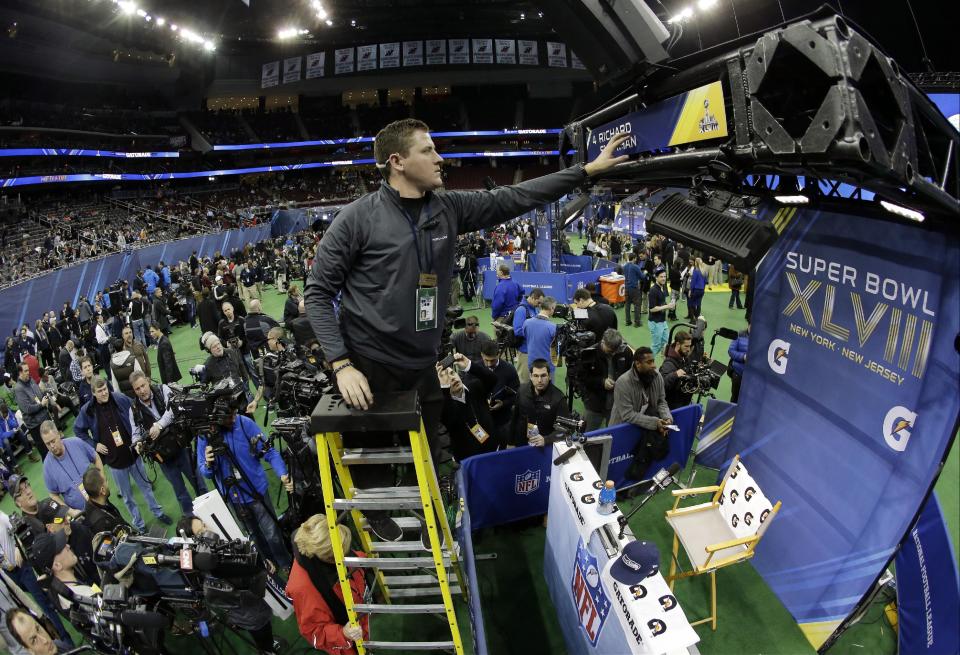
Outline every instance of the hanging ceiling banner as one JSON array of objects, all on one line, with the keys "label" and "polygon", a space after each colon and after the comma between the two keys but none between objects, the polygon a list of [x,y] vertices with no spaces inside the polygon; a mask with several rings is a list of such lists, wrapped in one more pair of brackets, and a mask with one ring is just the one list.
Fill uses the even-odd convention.
[{"label": "hanging ceiling banner", "polygon": [[382,69],[399,67],[400,63],[400,42],[398,42],[380,44],[380,68]]},{"label": "hanging ceiling banner", "polygon": [[267,88],[279,85],[280,69],[280,62],[278,61],[264,63],[262,67],[261,88]]},{"label": "hanging ceiling banner", "polygon": [[493,64],[493,44],[492,39],[472,39],[473,64]]},{"label": "hanging ceiling banner", "polygon": [[307,54],[306,59],[307,64],[306,77],[308,79],[318,78],[324,76],[325,58],[325,52]]},{"label": "hanging ceiling banner", "polygon": [[286,84],[300,81],[301,76],[302,62],[302,57],[298,56],[296,57],[284,59],[283,83]]},{"label": "hanging ceiling banner", "polygon": [[354,68],[355,48],[351,47],[349,48],[337,49],[335,52],[335,75],[350,73],[354,72]]},{"label": "hanging ceiling banner", "polygon": [[449,49],[449,64],[470,64],[469,45],[469,39],[448,39]]},{"label": "hanging ceiling banner", "polygon": [[445,39],[438,39],[436,40],[430,40],[426,41],[426,51],[427,49],[426,61],[427,65],[443,65],[447,63],[446,52],[447,54],[447,44]]},{"label": "hanging ceiling banner", "polygon": [[422,66],[424,62],[423,59],[423,41],[405,41],[403,44],[403,66]]},{"label": "hanging ceiling banner", "polygon": [[498,64],[516,64],[516,41],[509,39],[496,39],[496,60]]},{"label": "hanging ceiling banner", "polygon": [[562,43],[550,42],[545,43],[547,44],[548,62],[548,66],[553,67],[562,67],[566,68],[568,65],[566,51],[566,45]]},{"label": "hanging ceiling banner", "polygon": [[519,63],[522,65],[533,65],[535,66],[539,64],[538,49],[538,45],[537,41],[527,40],[518,40],[519,52]]},{"label": "hanging ceiling banner", "polygon": [[357,49],[357,67],[358,71],[363,71],[376,70],[377,66],[377,45],[369,45],[359,46]]}]

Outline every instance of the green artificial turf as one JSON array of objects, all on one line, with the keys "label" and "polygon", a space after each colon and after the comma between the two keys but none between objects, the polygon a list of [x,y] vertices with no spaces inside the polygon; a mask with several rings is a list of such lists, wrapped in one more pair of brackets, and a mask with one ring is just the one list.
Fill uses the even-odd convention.
[{"label": "green artificial turf", "polygon": [[[478,555],[496,553],[497,557],[476,563],[490,654],[496,655],[564,654],[565,646],[543,576],[544,529],[539,519],[524,523],[485,529],[475,534],[475,550]],[[701,652],[742,655],[757,653],[809,653],[814,652],[786,610],[749,563],[724,569],[717,575],[719,623],[716,633],[706,625],[697,626]],[[877,605],[838,641],[832,652],[867,654],[896,653],[896,638]],[[374,638],[388,640],[446,640],[446,623],[432,616],[408,616],[378,616],[371,622]],[[630,521],[634,535],[657,542],[662,554],[670,552],[672,535],[663,518],[672,498],[661,494]],[[957,448],[955,443],[936,487],[954,544],[960,539],[960,502],[957,482],[960,477]],[[676,593],[689,619],[703,618],[708,611],[709,577],[703,576],[677,582]],[[745,327],[744,312],[727,308],[728,295],[723,292],[707,292],[702,308],[712,331],[721,325],[739,330]],[[177,326],[170,337],[182,372],[205,360],[198,347],[199,330]],[[293,617],[285,622],[274,619],[275,633],[289,642],[285,654],[313,650],[301,637]],[[175,521],[180,515],[179,506],[167,481],[157,468],[154,472],[156,497]],[[623,327],[623,310],[619,311],[622,334],[632,347],[651,344],[647,326]],[[22,460],[23,467],[40,499],[46,496],[41,465]],[[268,287],[263,298],[264,312],[279,318],[286,297]],[[172,652],[199,652],[194,638],[177,637],[166,640]],[[230,635],[221,644],[223,652],[254,653],[253,647]],[[458,602],[458,615],[467,652],[471,652],[468,614],[462,602]],[[489,307],[465,312],[481,318],[481,329],[492,335]],[[715,471],[699,470],[694,483],[709,484],[715,480]],[[729,378],[723,377],[716,397],[729,400]],[[143,517],[152,516],[138,490],[134,492]],[[717,358],[726,359],[727,340],[717,339]],[[2,498],[0,509],[8,513],[16,511],[10,496]],[[271,473],[271,497],[278,498],[279,483]],[[564,388],[565,368],[557,370],[557,386]],[[114,491],[114,502],[126,516],[127,510]],[[277,508],[282,512],[286,507],[286,499],[281,496]],[[620,505],[628,511],[635,501],[627,501]],[[155,364],[156,352],[150,348],[151,363]],[[256,415],[263,425],[263,408]],[[578,400],[574,408],[583,409]]]}]

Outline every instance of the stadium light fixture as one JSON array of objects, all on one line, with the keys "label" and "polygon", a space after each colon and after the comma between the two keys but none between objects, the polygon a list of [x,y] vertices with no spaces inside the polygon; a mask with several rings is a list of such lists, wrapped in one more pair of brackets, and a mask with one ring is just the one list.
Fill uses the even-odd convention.
[{"label": "stadium light fixture", "polygon": [[137,11],[137,7],[135,3],[129,0],[123,0],[118,3],[118,6],[123,13],[127,15],[133,15]]},{"label": "stadium light fixture", "polygon": [[885,200],[881,200],[880,203],[883,208],[896,215],[919,223],[925,220],[924,214],[918,211],[889,202]]},{"label": "stadium light fixture", "polygon": [[718,0],[698,0],[697,5],[698,9],[702,11],[708,10],[714,7],[718,2]]},{"label": "stadium light fixture", "polygon": [[175,32],[178,31],[179,28],[177,24],[173,24],[173,22],[170,26],[171,31]]},{"label": "stadium light fixture", "polygon": [[675,15],[666,22],[673,24],[679,23],[692,17],[694,13],[693,7],[688,6]]},{"label": "stadium light fixture", "polygon": [[204,40],[202,46],[205,51],[209,52],[213,52],[216,48],[216,44],[209,40]]},{"label": "stadium light fixture", "polygon": [[277,34],[277,38],[281,40],[288,40],[294,38],[300,34],[301,30],[295,27],[288,27],[279,30]]},{"label": "stadium light fixture", "polygon": [[809,203],[811,201],[806,195],[799,194],[795,195],[779,195],[773,196],[778,203],[785,205],[804,205]]},{"label": "stadium light fixture", "polygon": [[164,26],[166,22],[165,18],[161,17],[157,17],[155,23],[158,27],[162,27]]},{"label": "stadium light fixture", "polygon": [[328,27],[332,27],[334,23],[333,22],[332,20],[328,19],[325,22]]},{"label": "stadium light fixture", "polygon": [[136,7],[135,12],[137,16],[142,18],[146,17],[147,14],[145,10],[141,8],[137,8]]}]

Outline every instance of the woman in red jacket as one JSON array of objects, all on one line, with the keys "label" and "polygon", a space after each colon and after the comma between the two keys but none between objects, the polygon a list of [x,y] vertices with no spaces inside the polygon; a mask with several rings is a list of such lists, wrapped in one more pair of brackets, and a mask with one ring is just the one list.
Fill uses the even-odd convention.
[{"label": "woman in red jacket", "polygon": [[[349,624],[343,600],[343,593],[337,576],[326,516],[319,513],[308,519],[294,534],[294,561],[286,589],[286,595],[292,599],[300,631],[309,644],[319,650],[340,655],[350,655],[356,653],[353,642],[361,637],[369,639],[369,620],[367,615],[359,616],[359,626]],[[368,588],[363,569],[352,569],[349,574],[354,603],[364,603]],[[345,553],[350,553],[351,533],[345,525],[337,524]],[[356,556],[365,556],[363,552],[353,551]]]}]

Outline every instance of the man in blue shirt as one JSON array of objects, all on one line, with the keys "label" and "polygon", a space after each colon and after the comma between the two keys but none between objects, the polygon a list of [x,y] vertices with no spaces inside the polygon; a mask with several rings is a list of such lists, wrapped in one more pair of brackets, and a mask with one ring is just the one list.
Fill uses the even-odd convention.
[{"label": "man in blue shirt", "polygon": [[162,261],[159,264],[161,271],[160,277],[161,281],[161,287],[164,289],[169,289],[171,282],[171,272],[169,266]]},{"label": "man in blue shirt", "polygon": [[153,271],[152,267],[148,265],[143,275],[143,278],[146,285],[146,290],[148,297],[153,296],[159,282],[159,277],[155,271]]},{"label": "man in blue shirt", "polygon": [[51,498],[81,512],[85,508],[88,495],[83,488],[82,479],[85,472],[92,464],[103,474],[103,464],[91,445],[78,438],[63,439],[53,420],[47,420],[40,427],[41,438],[49,451],[43,462],[43,479]]},{"label": "man in blue shirt", "polygon": [[518,306],[522,297],[522,291],[519,285],[510,278],[510,269],[506,264],[501,264],[498,268],[497,276],[498,282],[494,292],[492,304],[492,316],[495,321],[508,315]]},{"label": "man in blue shirt", "polygon": [[514,314],[513,327],[517,350],[519,382],[523,383],[529,382],[528,353],[526,341],[523,335],[523,325],[527,319],[532,318],[538,313],[544,294],[541,289],[535,288],[530,292],[525,300],[521,302]]},{"label": "man in blue shirt", "polygon": [[528,363],[540,359],[546,360],[549,364],[551,378],[555,370],[551,357],[551,345],[556,336],[557,325],[551,321],[557,303],[555,299],[549,296],[544,298],[541,302],[538,314],[524,322],[522,330],[527,345]]},{"label": "man in blue shirt", "polygon": [[272,560],[279,568],[288,569],[292,564],[292,557],[287,551],[278,527],[276,514],[269,496],[268,479],[260,463],[260,459],[266,459],[289,492],[293,492],[293,485],[281,456],[264,436],[261,428],[250,418],[238,415],[235,410],[220,423],[219,437],[223,445],[216,450],[205,435],[197,438],[198,468],[203,476],[214,481],[219,492],[232,507],[237,517],[252,536],[262,554]]},{"label": "man in blue shirt", "polygon": [[630,252],[627,256],[627,263],[623,268],[623,273],[625,277],[625,286],[626,298],[625,309],[626,325],[631,327],[631,307],[633,310],[633,322],[638,326],[642,325],[641,315],[643,304],[643,292],[641,286],[646,277],[646,271],[636,263],[637,254]]}]

